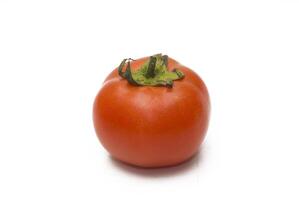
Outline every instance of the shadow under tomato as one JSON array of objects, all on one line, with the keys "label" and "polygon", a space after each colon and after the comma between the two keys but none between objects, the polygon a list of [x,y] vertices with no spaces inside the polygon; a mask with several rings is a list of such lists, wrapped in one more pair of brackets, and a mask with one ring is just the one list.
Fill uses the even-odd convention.
[{"label": "shadow under tomato", "polygon": [[154,177],[152,178],[159,177],[167,177],[176,176],[185,173],[199,167],[199,166],[202,161],[202,151],[199,151],[192,157],[186,161],[180,164],[174,166],[157,168],[144,168],[128,164],[118,160],[110,156],[109,155],[109,159],[112,165],[126,173],[140,176],[145,177]]}]

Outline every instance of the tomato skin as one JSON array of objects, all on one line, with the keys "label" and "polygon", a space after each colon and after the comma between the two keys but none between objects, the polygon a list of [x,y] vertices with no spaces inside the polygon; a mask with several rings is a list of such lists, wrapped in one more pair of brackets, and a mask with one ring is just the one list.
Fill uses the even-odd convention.
[{"label": "tomato skin", "polygon": [[[173,59],[169,58],[168,67],[171,70],[175,68],[179,69],[185,74],[185,78],[174,82],[173,88],[162,87],[136,86],[130,84],[124,79],[119,76],[116,69],[107,77],[94,102],[93,113],[93,119],[96,132],[99,139],[107,151],[115,158],[130,164],[142,167],[160,167],[169,166],[181,163],[194,155],[198,150],[204,138],[208,127],[210,108],[210,103],[208,91],[204,83],[196,73],[186,67],[183,66]],[[132,69],[136,68],[146,61],[148,57],[136,60],[131,63]]]}]

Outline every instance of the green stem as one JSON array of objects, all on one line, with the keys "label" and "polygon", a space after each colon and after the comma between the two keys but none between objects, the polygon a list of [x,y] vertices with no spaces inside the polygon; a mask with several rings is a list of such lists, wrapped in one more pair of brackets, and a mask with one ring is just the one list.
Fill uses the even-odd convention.
[{"label": "green stem", "polygon": [[157,58],[153,56],[151,56],[149,61],[148,68],[146,74],[145,73],[146,78],[154,78],[155,76],[155,71]]},{"label": "green stem", "polygon": [[130,64],[133,59],[124,59],[121,63],[118,68],[118,72],[120,76],[128,81],[131,85],[140,86],[160,86],[169,87],[169,88],[173,87],[173,83],[175,80],[179,80],[184,78],[184,73],[177,69],[175,69],[172,71],[168,71],[168,55],[157,54],[150,57],[148,61],[143,64],[136,70],[132,71]]}]

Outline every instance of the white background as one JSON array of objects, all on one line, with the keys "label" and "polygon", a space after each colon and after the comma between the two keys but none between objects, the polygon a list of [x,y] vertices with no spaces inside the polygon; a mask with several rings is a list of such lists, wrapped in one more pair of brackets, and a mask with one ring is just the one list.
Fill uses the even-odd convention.
[{"label": "white background", "polygon": [[[69,1],[63,0],[41,1],[18,1],[0,0],[0,200],[19,199],[143,199],[284,199],[299,199],[299,193],[299,43],[299,4],[296,0],[206,1],[132,1]],[[169,55],[197,72],[207,84],[211,95],[212,107],[211,124],[200,154],[188,163],[172,168],[149,170],[133,168],[111,160],[96,138],[92,122],[92,108],[93,100],[106,75],[126,57],[138,58],[162,52]]]}]

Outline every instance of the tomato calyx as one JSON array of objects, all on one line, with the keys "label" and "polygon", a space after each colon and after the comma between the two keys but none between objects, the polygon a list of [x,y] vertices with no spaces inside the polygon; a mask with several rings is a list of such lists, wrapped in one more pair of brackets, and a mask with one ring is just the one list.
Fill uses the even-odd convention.
[{"label": "tomato calyx", "polygon": [[135,61],[133,59],[129,58],[122,61],[118,68],[118,72],[121,77],[125,79],[131,84],[137,86],[164,86],[169,88],[173,87],[173,82],[180,79],[184,78],[184,73],[177,69],[171,70],[173,71],[168,71],[168,55],[157,54],[156,55],[150,56],[149,60],[143,64],[136,70],[132,71],[131,66],[131,61]]}]

